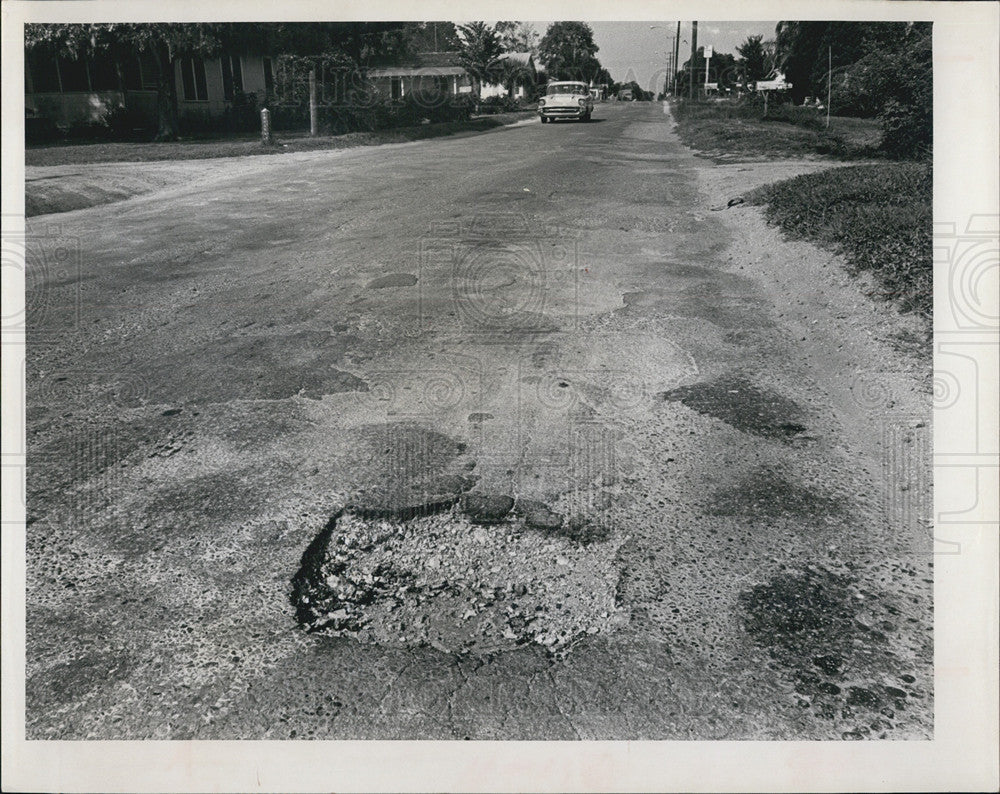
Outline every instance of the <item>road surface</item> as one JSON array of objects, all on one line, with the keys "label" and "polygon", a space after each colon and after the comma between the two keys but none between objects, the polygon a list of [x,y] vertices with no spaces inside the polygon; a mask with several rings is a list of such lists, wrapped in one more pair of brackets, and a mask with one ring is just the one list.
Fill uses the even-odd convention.
[{"label": "road surface", "polygon": [[28,294],[27,734],[29,738],[251,738],[695,739],[928,738],[932,735],[931,555],[917,503],[928,485],[921,468],[929,437],[927,394],[910,363],[862,322],[867,300],[838,274],[831,255],[779,240],[746,205],[718,211],[743,185],[824,164],[715,166],[684,149],[659,104],[602,105],[591,124],[538,124],[412,144],[248,159],[175,188],[101,207],[29,220],[36,266]]}]

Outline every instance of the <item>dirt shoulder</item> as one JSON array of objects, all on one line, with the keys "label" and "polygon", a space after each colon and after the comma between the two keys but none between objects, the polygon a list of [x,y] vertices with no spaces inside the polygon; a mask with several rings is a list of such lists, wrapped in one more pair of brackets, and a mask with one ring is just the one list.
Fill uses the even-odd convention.
[{"label": "dirt shoulder", "polygon": [[409,142],[445,136],[476,134],[533,121],[534,113],[520,112],[479,118],[466,122],[426,125],[414,128],[311,138],[301,135],[279,136],[277,146],[264,149],[256,139],[168,143],[118,143],[47,147],[26,150],[25,213],[27,217],[72,211],[125,200],[134,196],[152,193],[202,178],[245,167],[249,163],[265,161],[274,155],[294,155]]},{"label": "dirt shoulder", "polygon": [[[843,256],[807,241],[788,240],[777,227],[767,224],[762,208],[743,202],[730,203],[767,184],[805,174],[852,165],[798,160],[786,160],[761,163],[720,164],[698,170],[699,184],[709,206],[733,232],[730,268],[757,276],[781,314],[781,319],[822,351],[813,364],[829,373],[831,387],[872,391],[877,378],[880,405],[888,409],[904,409],[918,415],[928,411],[932,366],[927,347],[924,320],[917,315],[900,313],[891,303],[873,300],[866,294],[875,288],[870,274],[850,275]],[[865,401],[861,393],[849,399]]]}]

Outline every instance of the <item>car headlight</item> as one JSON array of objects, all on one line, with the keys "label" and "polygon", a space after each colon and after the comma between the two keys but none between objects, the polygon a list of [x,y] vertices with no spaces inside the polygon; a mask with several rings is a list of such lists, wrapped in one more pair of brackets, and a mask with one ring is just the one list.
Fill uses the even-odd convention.
[{"label": "car headlight", "polygon": [[586,100],[582,98],[578,100],[578,104],[582,107],[586,104]]},{"label": "car headlight", "polygon": [[545,105],[545,100],[544,98],[540,98],[538,101],[539,108],[540,107]]}]

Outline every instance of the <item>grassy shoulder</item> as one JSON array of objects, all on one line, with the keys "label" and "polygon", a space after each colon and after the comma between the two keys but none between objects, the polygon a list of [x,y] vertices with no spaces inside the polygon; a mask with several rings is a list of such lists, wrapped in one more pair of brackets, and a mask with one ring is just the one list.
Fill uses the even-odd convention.
[{"label": "grassy shoulder", "polygon": [[872,296],[894,302],[901,311],[916,313],[930,322],[932,311],[932,168],[930,162],[887,162],[835,168],[794,178],[760,188],[749,199],[764,206],[767,219],[793,238],[806,239],[833,247],[842,254],[853,272],[870,271],[877,286]]},{"label": "grassy shoulder", "polygon": [[932,170],[930,162],[896,162],[883,159],[880,147],[882,132],[876,120],[832,116],[828,129],[825,116],[816,109],[786,105],[771,106],[766,114],[760,102],[699,101],[674,103],[673,112],[683,142],[719,163],[758,158],[789,158],[825,156],[832,160],[882,160],[824,170],[765,186],[750,196],[753,202],[765,206],[766,218],[793,238],[809,240],[840,251],[853,273],[870,272],[877,287],[871,296],[891,301],[903,312],[912,312],[926,319],[929,330],[932,307]]},{"label": "grassy shoulder", "polygon": [[192,139],[166,143],[134,142],[101,142],[39,146],[25,149],[25,163],[27,167],[123,162],[141,162],[272,155],[304,151],[331,150],[420,140],[466,132],[483,132],[533,116],[530,110],[475,118],[468,121],[458,121],[368,132],[355,132],[342,135],[310,137],[307,133],[276,133],[274,146],[263,146],[258,135],[233,136],[211,139]]},{"label": "grassy shoulder", "polygon": [[824,155],[840,159],[858,159],[876,156],[882,133],[876,120],[833,116],[827,129],[825,116],[816,109],[785,105],[771,106],[766,113],[761,102],[705,101],[682,101],[673,104],[672,110],[682,142],[716,161],[730,162],[743,158]]}]

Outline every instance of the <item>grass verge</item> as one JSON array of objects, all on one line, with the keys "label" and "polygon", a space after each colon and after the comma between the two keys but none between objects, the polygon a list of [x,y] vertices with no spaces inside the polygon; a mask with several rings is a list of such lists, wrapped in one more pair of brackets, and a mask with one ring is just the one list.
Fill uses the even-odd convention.
[{"label": "grass verge", "polygon": [[833,247],[843,254],[852,272],[869,271],[878,286],[871,296],[893,301],[902,312],[914,312],[924,318],[929,328],[932,311],[932,169],[930,163],[888,162],[837,168],[797,177],[760,188],[750,196],[750,202],[765,205],[766,218],[793,238],[806,239]]},{"label": "grass verge", "polygon": [[529,111],[493,115],[465,121],[450,122],[371,132],[358,132],[335,136],[310,137],[305,133],[275,134],[276,145],[269,147],[261,145],[259,136],[230,136],[223,139],[187,140],[166,143],[98,142],[82,144],[40,146],[25,149],[25,165],[31,167],[100,163],[203,159],[240,156],[270,155],[294,152],[346,148],[421,140],[464,132],[483,132],[530,117],[534,114]]},{"label": "grass verge", "polygon": [[876,120],[832,116],[829,129],[825,125],[825,116],[815,109],[780,105],[771,107],[765,116],[762,104],[753,102],[711,101],[682,101],[673,105],[672,110],[682,142],[718,162],[731,162],[742,158],[779,156],[794,157],[824,155],[840,159],[857,159],[877,156],[881,133]]}]

